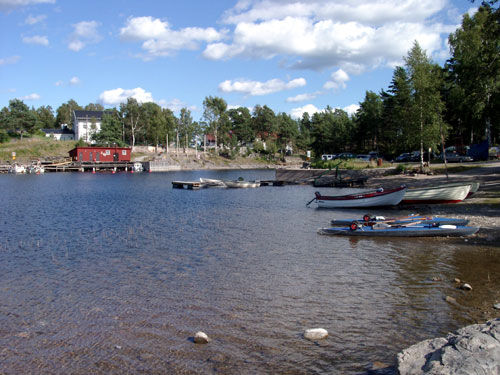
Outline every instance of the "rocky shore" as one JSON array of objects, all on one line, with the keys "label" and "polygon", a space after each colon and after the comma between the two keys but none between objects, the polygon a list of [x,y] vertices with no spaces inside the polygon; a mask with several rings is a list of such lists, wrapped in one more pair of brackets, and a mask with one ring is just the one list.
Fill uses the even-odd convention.
[{"label": "rocky shore", "polygon": [[500,319],[495,319],[485,323],[468,326],[460,329],[455,333],[451,333],[444,337],[427,340],[416,344],[404,350],[397,355],[397,373],[401,375],[452,375],[450,374],[461,375],[481,374],[496,375],[500,374]]}]

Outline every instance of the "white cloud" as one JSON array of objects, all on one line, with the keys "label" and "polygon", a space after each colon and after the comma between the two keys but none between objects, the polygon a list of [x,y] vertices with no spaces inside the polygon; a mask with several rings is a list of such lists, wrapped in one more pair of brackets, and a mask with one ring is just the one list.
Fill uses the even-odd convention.
[{"label": "white cloud", "polygon": [[304,106],[292,109],[290,115],[294,118],[302,118],[303,114],[306,112],[311,116],[315,113],[319,112],[323,112],[324,111],[317,108],[317,107],[312,104],[308,104]]},{"label": "white cloud", "polygon": [[331,89],[335,90],[344,89],[346,88],[346,82],[350,79],[348,74],[343,70],[342,69],[338,69],[338,70],[332,73],[330,78],[332,78],[324,84],[324,88],[327,89]]},{"label": "white cloud", "polygon": [[56,0],[0,0],[0,11],[10,11],[20,7],[31,5],[41,4],[45,3],[54,4]]},{"label": "white cloud", "polygon": [[48,46],[49,44],[48,38],[46,36],[42,36],[37,35],[30,37],[23,37],[22,42],[28,44],[35,44],[44,46]]},{"label": "white cloud", "polygon": [[286,100],[286,102],[291,102],[289,103],[298,102],[308,101],[316,98],[316,97],[322,93],[319,92],[316,92],[312,93],[306,93],[297,95],[293,97],[288,97]]},{"label": "white cloud", "polygon": [[70,81],[69,79],[69,84],[73,86],[76,85],[78,85],[80,82],[80,78],[76,77],[71,77]]},{"label": "white cloud", "polygon": [[17,63],[20,59],[20,56],[13,56],[5,58],[0,58],[0,66],[9,65],[9,64],[13,64]]},{"label": "white cloud", "polygon": [[305,86],[307,81],[303,78],[297,78],[285,83],[279,79],[272,79],[265,82],[253,81],[242,79],[233,81],[227,80],[219,84],[219,90],[226,93],[237,92],[252,96],[265,95],[285,90],[293,89],[299,87]]},{"label": "white cloud", "polygon": [[175,98],[169,101],[163,99],[158,101],[157,100],[157,104],[164,108],[168,108],[174,112],[179,112],[182,108],[186,108],[191,111],[196,111],[198,107],[194,106],[190,106],[180,100],[180,99]]},{"label": "white cloud", "polygon": [[32,25],[39,23],[46,19],[48,17],[45,15],[40,15],[36,16],[30,15],[25,19],[25,24]]},{"label": "white cloud", "polygon": [[39,100],[41,98],[40,95],[36,94],[37,93],[32,93],[32,94],[22,97],[21,100],[31,101],[35,100]]},{"label": "white cloud", "polygon": [[77,52],[84,48],[88,44],[98,43],[102,38],[98,32],[98,28],[100,25],[100,23],[96,21],[83,21],[72,25],[74,29],[73,33],[70,35],[70,39],[68,44],[68,48],[73,51]]},{"label": "white cloud", "polygon": [[207,28],[190,27],[177,30],[172,30],[168,22],[148,16],[149,17],[132,17],[127,20],[125,27],[120,29],[120,37],[122,41],[129,42],[138,42],[142,41],[142,49],[146,52],[145,59],[150,59],[156,57],[169,55],[176,51],[184,49],[193,50],[199,48],[199,43],[204,42],[215,42],[224,38],[227,32],[226,30],[218,31],[211,27]]},{"label": "white cloud", "polygon": [[69,86],[73,86],[77,85],[81,83],[80,79],[76,76],[73,76],[70,80],[66,82],[62,80],[60,80],[54,83],[54,85],[59,87],[69,85]]},{"label": "white cloud", "polygon": [[443,48],[443,41],[457,26],[436,23],[440,12],[448,5],[447,0],[375,0],[369,1],[335,0],[312,0],[307,2],[295,0],[245,0],[224,14],[222,21],[234,25],[234,33],[231,41],[212,43],[207,46],[203,54],[206,58],[216,60],[230,59],[239,56],[250,58],[272,58],[277,56],[284,57],[289,66],[298,68],[317,69],[336,67],[352,74],[382,66],[389,66],[401,60],[416,39],[431,55],[438,56]]},{"label": "white cloud", "polygon": [[152,94],[139,87],[132,89],[125,89],[119,88],[105,91],[99,95],[99,101],[104,105],[117,105],[121,103],[125,103],[129,97],[133,98],[142,103],[147,102],[154,102]]},{"label": "white cloud", "polygon": [[[315,106],[312,104],[308,104],[304,106],[292,109],[291,112],[291,116],[294,118],[302,118],[303,113],[307,112],[311,117],[314,113],[316,113],[324,112],[324,109],[319,109]],[[351,116],[359,109],[359,105],[357,104],[352,104],[341,109],[346,112]]]},{"label": "white cloud", "polygon": [[361,107],[357,104],[351,104],[351,105],[344,107],[343,110],[349,114],[351,116],[356,113],[356,111]]}]

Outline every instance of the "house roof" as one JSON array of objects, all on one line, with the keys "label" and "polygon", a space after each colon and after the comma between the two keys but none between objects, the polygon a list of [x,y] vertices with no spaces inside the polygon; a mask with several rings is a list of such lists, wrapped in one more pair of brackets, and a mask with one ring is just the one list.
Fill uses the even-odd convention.
[{"label": "house roof", "polygon": [[67,128],[59,129],[61,128],[45,128],[47,129],[42,129],[43,132],[47,134],[73,134],[75,133],[71,130]]},{"label": "house roof", "polygon": [[78,110],[74,110],[74,116],[77,118],[89,118],[102,119],[104,111],[92,111]]}]

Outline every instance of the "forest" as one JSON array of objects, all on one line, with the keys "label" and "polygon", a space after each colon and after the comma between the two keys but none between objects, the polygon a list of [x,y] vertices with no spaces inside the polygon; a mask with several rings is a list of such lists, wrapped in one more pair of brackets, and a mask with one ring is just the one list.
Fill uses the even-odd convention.
[{"label": "forest", "polygon": [[81,107],[75,100],[70,100],[54,110],[51,106],[29,107],[22,100],[14,99],[0,111],[0,142],[6,142],[11,138],[39,134],[43,128],[58,128],[63,124],[71,124],[71,111],[80,109],[105,111],[100,132],[93,136],[97,144],[116,143],[122,145],[155,145],[176,142],[183,146],[203,139],[203,134],[211,134],[215,139],[215,151],[233,157],[242,145],[252,144],[253,151],[273,155],[284,152],[288,144],[296,154],[310,149],[315,156],[344,152],[364,153],[375,150],[388,158],[414,150],[441,150],[441,145],[462,147],[488,140],[490,145],[498,144],[500,137],[500,14],[495,1],[483,3],[474,15],[465,14],[460,27],[449,36],[450,58],[441,66],[435,63],[416,41],[410,48],[402,66],[396,67],[388,87],[377,92],[367,91],[356,113],[351,115],[340,109],[330,107],[313,114],[304,113],[302,118],[296,119],[285,113],[277,113],[266,105],[257,105],[251,110],[245,107],[229,108],[224,98],[208,95],[203,102],[203,116],[198,120],[193,120],[190,110],[183,108],[177,117],[172,111],[152,102],[141,103],[131,97],[117,108],[105,109],[95,102]]}]

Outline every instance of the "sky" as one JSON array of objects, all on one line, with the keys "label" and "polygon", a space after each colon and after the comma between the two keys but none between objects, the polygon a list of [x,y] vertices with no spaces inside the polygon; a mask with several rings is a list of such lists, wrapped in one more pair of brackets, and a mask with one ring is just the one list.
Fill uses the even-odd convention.
[{"label": "sky", "polygon": [[100,103],[106,108],[118,107],[131,96],[142,102],[154,102],[178,114],[181,108],[189,109],[195,121],[203,116],[203,100],[210,95],[224,98],[229,108],[267,106],[277,113],[283,112],[299,119],[306,110],[310,114],[331,107],[354,113],[368,90],[378,93],[389,86],[395,66],[404,66],[404,58],[416,40],[433,61],[442,65],[449,56],[448,36],[460,26],[463,14],[472,14],[478,4],[465,0],[242,0],[186,0],[182,1],[130,0],[0,0],[0,108],[7,106],[12,99],[19,99],[31,107],[50,106],[55,109],[72,98],[82,107],[90,103]]}]

